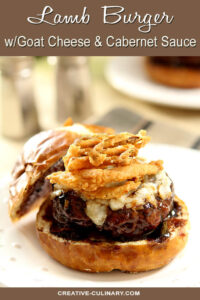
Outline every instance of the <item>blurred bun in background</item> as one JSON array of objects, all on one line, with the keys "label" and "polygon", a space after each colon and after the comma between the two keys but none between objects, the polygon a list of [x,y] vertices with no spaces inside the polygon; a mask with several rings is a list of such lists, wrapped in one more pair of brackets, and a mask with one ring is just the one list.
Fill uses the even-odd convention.
[{"label": "blurred bun in background", "polygon": [[181,88],[195,88],[200,87],[200,56],[193,57],[189,56],[177,57],[179,56],[167,57],[169,56],[163,57],[156,56],[154,57],[145,57],[145,64],[146,70],[151,79],[156,82],[169,86]]}]

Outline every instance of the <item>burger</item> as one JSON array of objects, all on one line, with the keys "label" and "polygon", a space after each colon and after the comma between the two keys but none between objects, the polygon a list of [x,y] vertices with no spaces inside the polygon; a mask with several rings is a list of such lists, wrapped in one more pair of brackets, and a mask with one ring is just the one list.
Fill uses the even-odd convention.
[{"label": "burger", "polygon": [[145,62],[146,71],[151,79],[156,82],[165,85],[180,88],[196,88],[200,87],[200,56],[182,56],[184,57],[178,56],[157,56],[153,57],[146,57]]},{"label": "burger", "polygon": [[138,155],[140,148],[145,146],[150,139],[144,130],[135,135],[130,133],[111,134],[107,132],[81,136],[75,139],[62,159],[63,163],[63,169],[49,174],[46,178],[51,185],[51,191],[39,210],[36,222],[37,233],[42,247],[49,255],[62,264],[70,268],[87,272],[109,272],[116,269],[126,272],[138,272],[152,270],[165,266],[183,249],[187,241],[189,224],[187,206],[175,195],[173,182],[164,169],[162,160],[150,161]]}]

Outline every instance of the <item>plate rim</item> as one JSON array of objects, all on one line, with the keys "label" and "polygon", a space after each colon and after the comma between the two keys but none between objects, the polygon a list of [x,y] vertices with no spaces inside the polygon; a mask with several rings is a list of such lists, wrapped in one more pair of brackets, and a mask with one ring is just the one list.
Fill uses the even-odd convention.
[{"label": "plate rim", "polygon": [[[142,63],[142,59],[145,57],[137,56],[125,56],[123,57],[115,57],[110,60],[107,65],[105,69],[105,77],[106,79],[110,84],[113,88],[129,96],[130,97],[134,98],[134,100],[141,101],[162,106],[166,107],[170,107],[181,108],[186,110],[190,109],[195,110],[200,110],[200,100],[199,103],[189,102],[191,101],[185,102],[178,102],[174,101],[174,99],[170,101],[168,99],[163,101],[160,100],[152,97],[147,98],[144,94],[135,92],[131,89],[127,88],[126,82],[125,84],[123,84],[124,80],[122,76],[119,74],[121,63],[121,61],[117,68],[116,64],[123,59],[126,63],[131,60],[134,64],[134,60],[141,61],[138,63]],[[148,80],[148,84],[151,84],[152,88],[153,86],[156,91],[156,85],[157,85],[162,89],[163,87],[163,93],[164,95],[167,90],[172,91],[172,89],[183,92],[185,89],[172,88],[165,86],[160,85],[162,84],[156,84],[155,82],[151,82],[151,80]],[[196,88],[198,89],[191,89],[192,93],[194,90],[198,90],[200,93],[200,88]],[[142,71],[146,78],[145,70],[144,72]],[[115,71],[118,69],[118,72]],[[131,80],[128,82],[131,83]],[[188,93],[190,90],[187,90]],[[190,95],[187,96],[190,97]]]}]

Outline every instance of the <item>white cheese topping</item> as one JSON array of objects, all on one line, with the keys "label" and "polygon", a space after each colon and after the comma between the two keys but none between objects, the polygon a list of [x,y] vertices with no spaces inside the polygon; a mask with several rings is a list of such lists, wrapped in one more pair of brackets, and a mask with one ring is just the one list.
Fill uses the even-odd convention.
[{"label": "white cheese topping", "polygon": [[166,174],[164,171],[157,173],[156,179],[158,183],[158,190],[160,198],[163,199],[167,198],[171,196],[171,183],[172,183],[170,179]]},{"label": "white cheese topping", "polygon": [[106,205],[103,205],[98,203],[94,201],[87,201],[86,212],[87,215],[93,222],[94,223],[99,226],[103,225],[104,222],[107,216],[107,209]]},{"label": "white cheese topping", "polygon": [[[86,203],[86,209],[85,211],[87,215],[97,226],[102,226],[107,216],[107,209],[109,206],[111,210],[115,211],[121,209],[125,206],[127,208],[132,208],[137,209],[141,208],[145,203],[149,202],[157,208],[157,201],[156,197],[157,195],[163,200],[171,197],[172,193],[171,189],[171,185],[172,181],[170,179],[167,175],[165,171],[161,171],[154,176],[146,176],[143,182],[135,192],[132,191],[127,194],[123,195],[117,199],[112,199],[108,200],[100,199],[91,200],[83,199]],[[54,188],[54,192],[52,192],[52,198],[59,196],[63,193],[63,187],[55,183]],[[108,185],[111,186],[117,185],[117,183],[112,183]]]},{"label": "white cheese topping", "polygon": [[157,201],[156,196],[158,195],[163,200],[169,198],[172,194],[171,187],[171,183],[172,183],[170,179],[167,175],[165,171],[161,171],[155,176],[149,177],[147,176],[144,181],[137,190],[136,192],[129,192],[129,194],[126,194],[117,199],[103,200],[100,199],[90,200],[85,199],[86,203],[86,214],[96,225],[101,226],[104,222],[107,216],[107,208],[108,206],[114,211],[121,209],[125,206],[127,208],[139,208],[147,202],[151,202],[150,203],[157,207]]}]

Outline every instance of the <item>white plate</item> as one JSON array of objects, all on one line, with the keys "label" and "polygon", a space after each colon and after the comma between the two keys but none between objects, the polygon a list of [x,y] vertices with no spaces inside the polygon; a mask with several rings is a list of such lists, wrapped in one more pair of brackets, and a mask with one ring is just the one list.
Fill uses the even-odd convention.
[{"label": "white plate", "polygon": [[113,87],[122,92],[132,97],[136,97],[139,100],[155,103],[161,105],[172,106],[190,109],[200,109],[200,89],[184,89],[168,87],[160,84],[157,84],[150,80],[145,71],[144,64],[144,57],[114,57],[110,62],[107,67],[106,71],[106,75],[107,79]]},{"label": "white plate", "polygon": [[151,159],[164,159],[167,172],[168,172],[174,181],[177,194],[185,201],[188,206],[191,220],[191,230],[188,243],[186,247],[170,264],[159,270],[137,274],[127,274],[116,271],[106,274],[90,274],[72,270],[64,267],[49,257],[41,248],[36,236],[35,227],[35,215],[29,216],[17,224],[12,224],[8,217],[7,208],[8,189],[6,180],[1,181],[0,190],[0,209],[1,213],[0,224],[0,282],[7,286],[18,287],[39,287],[37,286],[54,287],[132,287],[189,286],[200,286],[200,278],[199,274],[200,266],[199,244],[200,238],[199,228],[200,196],[199,190],[200,182],[199,169],[200,171],[200,152],[197,151],[163,145],[149,145],[142,152]]}]

